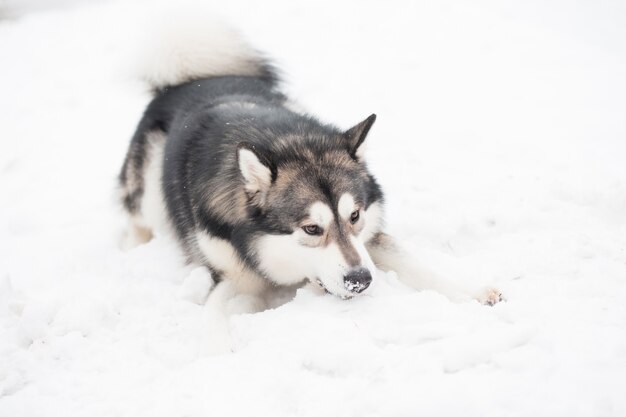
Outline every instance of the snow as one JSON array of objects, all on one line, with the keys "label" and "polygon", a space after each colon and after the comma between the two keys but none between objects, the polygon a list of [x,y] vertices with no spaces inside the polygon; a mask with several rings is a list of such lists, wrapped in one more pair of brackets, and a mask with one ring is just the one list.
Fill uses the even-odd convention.
[{"label": "snow", "polygon": [[0,41],[0,342],[0,416],[321,416],[626,416],[626,398],[623,394],[626,354],[626,10],[623,2],[528,2],[462,1],[383,3],[358,1],[301,3],[282,0],[249,3],[239,0],[219,4],[219,13],[238,25],[260,49],[274,56],[286,75],[288,93],[313,113],[347,128],[375,111],[379,117],[367,142],[371,167],[387,192],[388,229],[408,244],[424,265],[454,279],[495,284],[508,300],[490,308],[474,302],[454,303],[432,291],[414,292],[400,283],[393,272],[381,273],[364,295],[345,301],[306,287],[282,307],[255,314],[238,314],[250,300],[225,293],[224,305],[203,304],[212,284],[202,272],[186,267],[174,244],[161,237],[126,253],[117,248],[125,222],[113,196],[116,176],[134,127],[150,95],[134,75],[134,59],[153,2],[37,1],[0,3]]}]

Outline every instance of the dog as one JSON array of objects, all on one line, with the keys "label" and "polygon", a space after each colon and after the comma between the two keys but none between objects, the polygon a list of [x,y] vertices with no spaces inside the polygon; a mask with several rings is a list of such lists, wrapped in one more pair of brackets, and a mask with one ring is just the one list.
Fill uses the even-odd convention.
[{"label": "dog", "polygon": [[[152,88],[154,94],[132,138],[119,178],[122,205],[131,220],[125,246],[132,246],[148,241],[155,234],[167,233],[175,237],[189,262],[206,268],[216,283],[226,282],[238,292],[263,299],[279,288],[295,288],[311,282],[328,293],[347,299],[365,293],[376,276],[377,268],[396,271],[401,280],[416,288],[437,290],[453,299],[465,297],[459,287],[423,271],[383,228],[384,193],[365,163],[364,143],[377,117],[374,113],[345,131],[298,110],[280,90],[277,73],[271,63],[246,43],[240,35],[228,28],[219,33],[214,27],[210,36],[160,43],[158,53],[146,61],[144,76]],[[503,299],[498,291],[490,290],[480,300],[493,304]]]}]

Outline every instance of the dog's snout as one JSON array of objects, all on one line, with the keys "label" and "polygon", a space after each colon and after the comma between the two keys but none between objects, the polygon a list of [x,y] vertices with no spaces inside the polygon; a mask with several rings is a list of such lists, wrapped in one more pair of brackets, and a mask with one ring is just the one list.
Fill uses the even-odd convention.
[{"label": "dog's snout", "polygon": [[347,290],[351,292],[358,293],[362,292],[369,287],[372,281],[372,276],[369,270],[365,268],[360,268],[349,271],[344,277],[344,285]]}]

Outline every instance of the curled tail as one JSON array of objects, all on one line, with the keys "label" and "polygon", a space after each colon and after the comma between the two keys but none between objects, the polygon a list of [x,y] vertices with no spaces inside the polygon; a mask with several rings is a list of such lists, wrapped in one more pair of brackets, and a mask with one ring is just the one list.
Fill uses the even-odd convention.
[{"label": "curled tail", "polygon": [[205,13],[187,10],[184,15],[179,11],[174,11],[155,20],[152,28],[147,32],[148,36],[140,54],[140,76],[156,91],[197,79],[219,76],[235,75],[260,77],[273,84],[277,81],[277,76],[273,67],[262,55],[248,44],[240,33],[223,22],[208,18]]}]

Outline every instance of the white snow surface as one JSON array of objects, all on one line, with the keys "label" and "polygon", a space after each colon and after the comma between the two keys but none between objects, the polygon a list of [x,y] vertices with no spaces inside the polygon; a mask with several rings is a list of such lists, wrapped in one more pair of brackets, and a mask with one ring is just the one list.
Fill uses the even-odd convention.
[{"label": "white snow surface", "polygon": [[[491,283],[502,289],[508,301],[489,308],[474,302],[454,303],[432,291],[416,292],[399,283],[394,273],[381,274],[364,295],[347,301],[306,288],[281,307],[254,314],[226,314],[244,307],[245,297],[231,298],[225,307],[202,303],[212,284],[198,271],[186,266],[174,243],[161,237],[126,253],[117,248],[125,221],[112,192],[129,140],[150,95],[133,71],[147,17],[157,6],[154,2],[40,1],[5,1],[0,9],[0,55],[0,417],[103,416],[622,416],[626,415],[626,10],[625,2],[517,2],[444,0],[436,2],[317,1],[306,4],[284,0],[214,2],[215,11],[243,30],[256,47],[273,56],[285,75],[285,89],[309,111],[346,129],[374,111],[379,117],[367,142],[371,168],[387,192],[388,230],[407,243],[425,266],[453,279]],[[178,8],[195,7],[176,1]]]}]

